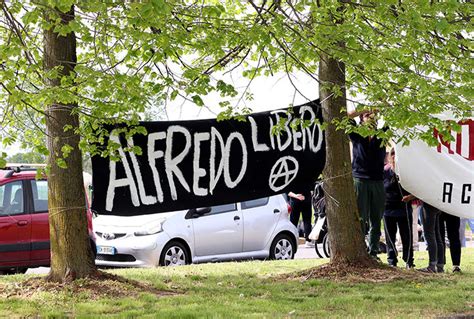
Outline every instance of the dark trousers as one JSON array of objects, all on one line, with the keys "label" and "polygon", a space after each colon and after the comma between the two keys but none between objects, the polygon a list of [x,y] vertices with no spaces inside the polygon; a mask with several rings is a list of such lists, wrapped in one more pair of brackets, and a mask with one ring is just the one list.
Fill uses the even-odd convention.
[{"label": "dark trousers", "polygon": [[408,216],[384,216],[385,232],[386,239],[387,245],[387,260],[390,265],[396,266],[398,261],[397,256],[396,241],[396,237],[397,229],[399,229],[403,248],[403,255],[402,257],[406,264],[413,267],[413,241],[411,229],[412,221],[413,217],[412,217],[411,210]]},{"label": "dark trousers", "polygon": [[444,253],[444,243],[440,231],[439,223],[439,219],[441,212],[440,210],[424,202],[423,207],[423,226],[425,239],[427,243],[427,247],[429,256],[429,267],[436,270],[436,266],[440,267],[444,267],[445,260]]},{"label": "dark trousers", "polygon": [[308,237],[311,232],[312,228],[311,222],[312,214],[312,208],[310,200],[299,201],[292,198],[290,202],[291,207],[292,211],[290,215],[290,221],[298,228],[298,222],[300,218],[300,212],[303,218],[304,230],[304,235],[306,240],[309,241]]},{"label": "dark trousers", "polygon": [[[451,256],[452,264],[455,266],[460,266],[461,256],[461,245],[459,229],[460,227],[460,217],[455,216],[442,212],[440,216],[440,232],[443,239],[443,250],[445,251],[446,246],[445,241],[445,237],[446,231],[449,242],[449,247]],[[443,255],[444,259],[443,262],[445,265],[445,252]]]},{"label": "dark trousers", "polygon": [[368,247],[370,255],[377,255],[379,251],[379,244],[381,233],[381,222],[383,215],[385,203],[385,193],[383,181],[376,181],[358,178],[354,178],[354,183],[357,199],[359,212],[361,220],[361,224],[364,235],[368,234],[368,241],[369,247]]}]

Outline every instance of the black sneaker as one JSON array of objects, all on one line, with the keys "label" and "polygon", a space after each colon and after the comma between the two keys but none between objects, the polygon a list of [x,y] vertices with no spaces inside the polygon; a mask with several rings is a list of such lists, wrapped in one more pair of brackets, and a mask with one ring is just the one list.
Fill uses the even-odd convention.
[{"label": "black sneaker", "polygon": [[415,269],[415,265],[413,264],[406,264],[406,269]]},{"label": "black sneaker", "polygon": [[435,268],[425,267],[427,268],[416,269],[419,271],[425,273],[435,273],[437,272]]},{"label": "black sneaker", "polygon": [[444,267],[437,267],[437,271],[435,272],[440,273],[444,273]]},{"label": "black sneaker", "polygon": [[455,273],[461,273],[461,270],[459,266],[453,266],[453,268],[452,272]]}]

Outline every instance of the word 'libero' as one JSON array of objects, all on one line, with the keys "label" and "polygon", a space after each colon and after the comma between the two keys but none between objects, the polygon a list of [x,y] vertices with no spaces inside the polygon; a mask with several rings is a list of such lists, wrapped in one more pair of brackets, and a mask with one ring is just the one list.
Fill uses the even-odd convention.
[{"label": "word 'libero'", "polygon": [[[164,199],[163,187],[160,180],[160,172],[166,174],[171,200],[177,200],[178,196],[175,182],[175,178],[188,193],[192,191],[196,196],[205,196],[212,194],[219,180],[223,178],[225,185],[230,189],[235,188],[245,176],[248,160],[248,147],[242,134],[238,132],[232,132],[225,141],[221,134],[215,127],[211,127],[209,132],[197,132],[192,135],[187,128],[179,125],[169,126],[167,130],[148,134],[146,154],[149,168],[152,172],[156,196],[147,194],[142,177],[141,169],[137,156],[133,153],[129,153],[131,165],[122,147],[117,150],[122,160],[118,162],[110,160],[109,166],[110,170],[109,181],[106,198],[106,210],[112,212],[116,188],[123,187],[129,187],[132,204],[136,207],[142,205],[152,205],[158,202],[162,203]],[[315,122],[316,116],[311,107],[301,107],[299,117],[306,120],[306,114],[310,114],[309,125],[301,125],[298,130],[294,130],[290,124],[299,119],[295,119],[284,110],[273,111],[268,118],[270,130],[267,134],[259,134],[257,124],[254,118],[249,115],[248,119],[251,127],[252,152],[264,152],[272,150],[284,151],[290,148],[294,151],[304,151],[308,148],[315,153],[320,150],[323,138],[321,127]],[[187,182],[179,165],[187,156],[192,156],[193,175],[192,186]],[[208,170],[200,166],[201,150],[202,144],[207,141],[210,146],[210,154]],[[241,160],[232,162],[240,164],[239,173],[233,180],[230,166],[232,153],[236,153],[236,148],[240,149],[238,153],[242,155]],[[173,141],[178,133],[185,140],[184,147],[179,154],[173,156]],[[125,174],[125,178],[117,178],[117,163],[122,163]],[[281,131],[277,134],[271,133],[275,124],[280,123],[283,118],[284,124]],[[155,149],[156,141],[164,140],[166,146],[164,150]],[[202,179],[209,173],[207,188],[201,187]],[[120,145],[120,140],[118,136],[112,133],[110,139]],[[164,159],[163,167],[159,170],[157,166],[157,159]],[[130,137],[127,142],[129,146],[134,146],[133,141]],[[136,184],[132,174],[136,177]],[[216,158],[220,152],[220,158]]]}]

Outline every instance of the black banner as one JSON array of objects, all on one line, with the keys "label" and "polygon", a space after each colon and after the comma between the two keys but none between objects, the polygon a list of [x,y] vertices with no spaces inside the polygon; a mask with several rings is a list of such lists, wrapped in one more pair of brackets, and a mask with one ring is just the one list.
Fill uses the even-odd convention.
[{"label": "black banner", "polygon": [[[110,139],[122,145],[119,151],[121,160],[116,161],[96,156],[92,158],[94,195],[92,207],[98,214],[129,216],[164,212],[244,201],[291,191],[296,192],[312,189],[314,183],[322,171],[325,163],[325,144],[324,135],[319,125],[322,121],[322,115],[318,101],[309,104],[293,107],[289,114],[287,109],[252,114],[246,117],[246,121],[228,120],[224,121],[206,120],[158,122],[140,122],[147,129],[147,135],[136,135],[127,140],[122,136],[111,135]],[[140,146],[142,154],[138,155],[122,150],[126,146]],[[276,129],[278,123],[283,124]]]}]

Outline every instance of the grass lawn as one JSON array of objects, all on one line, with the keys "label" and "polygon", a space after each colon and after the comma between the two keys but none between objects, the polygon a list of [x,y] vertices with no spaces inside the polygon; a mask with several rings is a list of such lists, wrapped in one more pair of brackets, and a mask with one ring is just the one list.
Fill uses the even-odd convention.
[{"label": "grass lawn", "polygon": [[[29,277],[24,275],[0,276],[0,317],[116,317],[130,317],[191,318],[200,317],[223,318],[321,318],[330,317],[393,318],[450,316],[468,314],[474,315],[474,248],[463,249],[462,273],[429,275],[413,280],[399,280],[386,283],[360,283],[345,281],[333,281],[325,279],[293,280],[281,280],[277,275],[306,269],[327,262],[327,260],[261,261],[194,265],[172,268],[138,269],[122,269],[109,272],[131,279],[147,282],[157,288],[175,292],[173,295],[161,296],[144,292],[134,296],[115,298],[107,297],[94,298],[86,293],[75,293],[67,288],[55,293],[36,290],[26,299],[9,296],[7,289]],[[416,252],[416,264],[421,267],[427,265],[427,252]]]}]

